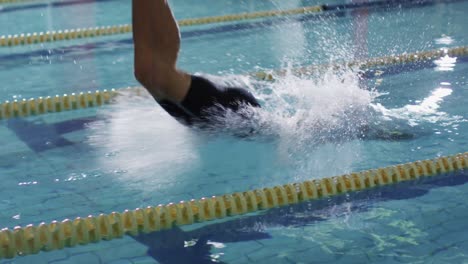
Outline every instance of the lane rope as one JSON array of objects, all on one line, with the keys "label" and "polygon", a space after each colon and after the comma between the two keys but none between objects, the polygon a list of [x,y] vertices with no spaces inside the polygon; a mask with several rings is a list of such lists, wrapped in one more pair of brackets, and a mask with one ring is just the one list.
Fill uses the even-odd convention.
[{"label": "lane rope", "polygon": [[[421,2],[420,0],[394,1],[392,0],[375,1],[358,3],[344,4],[325,4],[313,6],[309,6],[285,10],[279,10],[261,11],[250,13],[245,13],[217,16],[178,20],[178,23],[180,27],[230,22],[271,17],[278,17],[298,15],[303,15],[312,13],[331,12],[343,10],[362,8],[389,7],[401,7],[405,5],[417,5],[424,6],[428,3],[444,3],[453,1],[451,0],[443,0],[442,2],[437,0],[425,0]],[[23,45],[28,45],[47,42],[54,42],[66,40],[90,38],[113,35],[124,34],[132,32],[132,27],[129,23],[122,25],[117,25],[88,28],[69,29],[63,30],[9,35],[0,37],[0,47],[5,47]],[[0,0],[1,1],[29,1],[27,0]]]},{"label": "lane rope", "polygon": [[[412,63],[435,60],[445,56],[454,57],[468,55],[468,46],[462,46],[460,47],[448,48],[404,54],[392,56],[388,56],[366,59],[368,60],[357,60],[349,62],[312,65],[296,68],[291,70],[292,73],[298,75],[308,75],[330,69],[351,68],[357,67],[361,69],[367,69],[376,67],[389,66],[401,64]],[[276,76],[283,76],[288,73],[288,70],[280,69],[281,70],[263,71],[253,74],[259,79],[264,80],[274,80]]]},{"label": "lane rope", "polygon": [[[102,106],[110,103],[113,97],[119,94],[119,91],[131,91],[139,95],[145,94],[143,87],[129,87],[116,89],[91,92],[85,92],[68,94],[35,98],[9,101],[0,103],[0,120],[5,120],[18,117],[25,117],[44,114]],[[434,50],[394,56],[389,56],[374,58],[362,61],[353,61],[346,63],[324,64],[307,66],[293,69],[292,73],[298,75],[308,75],[328,69],[336,69],[342,67],[359,67],[363,69],[381,66],[387,66],[399,64],[419,62],[433,60],[445,56],[464,56],[468,55],[468,46],[446,49]],[[284,75],[288,72],[285,70],[279,70],[275,71],[263,71],[251,73],[251,75],[261,80],[273,80],[278,76]]]},{"label": "lane rope", "polygon": [[4,228],[0,231],[0,258],[13,258],[18,255],[24,255],[35,254],[41,251],[50,251],[113,239],[122,237],[126,234],[134,235],[167,229],[177,226],[187,225],[235,216],[299,203],[383,186],[408,181],[416,181],[422,178],[464,170],[468,168],[468,152],[451,156],[441,157],[431,160],[425,160],[326,178],[318,179],[235,193],[164,205],[150,206],[133,210],[126,210],[121,213],[101,214],[97,216],[78,217],[73,220],[67,219],[60,222],[54,221],[37,225],[17,226],[12,229]]},{"label": "lane rope", "polygon": [[[11,35],[4,35],[0,37],[0,47],[8,47],[22,45],[26,45],[49,42],[54,42],[66,40],[90,38],[104,36],[123,34],[132,32],[132,27],[129,23],[124,25],[102,26],[103,27],[86,28],[72,29],[34,33],[19,34]],[[323,11],[322,6],[310,6],[286,10],[280,10],[262,11],[250,13],[233,14],[229,15],[205,17],[199,18],[178,20],[179,27],[181,27],[229,22],[272,17],[299,15]]]},{"label": "lane rope", "polygon": [[0,105],[0,120],[4,120],[19,117],[24,117],[64,111],[81,109],[100,106],[108,104],[113,97],[118,93],[113,89],[107,92],[107,90],[83,93],[83,92],[77,94],[73,93],[69,95],[68,94],[44,97],[32,98],[28,100],[24,99],[22,100],[6,101]]}]

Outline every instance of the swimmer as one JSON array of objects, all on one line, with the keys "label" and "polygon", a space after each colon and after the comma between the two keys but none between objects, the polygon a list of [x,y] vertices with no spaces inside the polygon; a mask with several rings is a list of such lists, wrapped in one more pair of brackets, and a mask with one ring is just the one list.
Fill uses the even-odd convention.
[{"label": "swimmer", "polygon": [[227,110],[237,112],[246,106],[261,107],[253,95],[243,88],[239,87],[227,87],[206,78],[189,74],[176,67],[177,59],[180,46],[180,34],[177,23],[168,4],[167,0],[133,0],[132,4],[134,52],[134,69],[136,78],[149,92],[165,111],[182,123],[187,125],[206,124],[214,123],[225,115]]},{"label": "swimmer", "polygon": [[[250,121],[256,123],[247,111],[243,111],[247,106],[259,108],[260,104],[252,94],[242,87],[229,87],[203,77],[189,74],[176,67],[178,54],[180,47],[180,34],[177,23],[173,15],[167,0],[133,0],[132,4],[134,52],[134,67],[136,79],[144,86],[163,109],[180,122],[189,126],[206,127],[218,126],[218,122],[230,111],[238,113],[241,118],[241,123],[247,120],[245,128],[240,124],[240,130],[233,131],[236,136],[249,137],[261,132],[255,128],[263,124],[250,125]],[[364,127],[359,135],[366,139],[373,139],[398,140],[411,138],[411,134],[386,131],[370,131],[369,127]]]}]

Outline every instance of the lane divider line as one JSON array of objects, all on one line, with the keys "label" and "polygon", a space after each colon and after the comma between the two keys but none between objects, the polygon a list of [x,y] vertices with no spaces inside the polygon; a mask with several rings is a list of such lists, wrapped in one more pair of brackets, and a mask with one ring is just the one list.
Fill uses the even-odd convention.
[{"label": "lane divider line", "polygon": [[[112,98],[119,94],[119,91],[133,91],[138,95],[144,94],[144,89],[140,87],[123,88],[83,93],[84,92],[35,98],[9,101],[0,103],[0,120],[4,120],[19,117],[25,117],[50,113],[60,112],[100,106],[110,103]],[[455,57],[468,55],[468,46],[447,49],[433,50],[395,56],[390,56],[374,58],[362,61],[354,61],[346,63],[342,63],[314,65],[297,68],[292,70],[292,73],[298,75],[308,75],[328,69],[337,69],[341,67],[357,67],[364,69],[375,67],[434,60],[435,59],[445,56]],[[261,71],[250,74],[259,80],[273,80],[279,76],[285,75],[287,70],[279,70],[275,71]]]},{"label": "lane divider line", "polygon": [[[21,45],[25,45],[66,40],[89,38],[129,33],[132,32],[132,27],[129,23],[122,25],[117,25],[78,29],[72,29],[34,33],[19,34],[3,36],[0,37],[0,47],[16,46]],[[322,6],[309,6],[286,10],[280,10],[262,11],[250,13],[246,13],[218,16],[205,17],[199,18],[178,20],[179,27],[220,23],[256,19],[272,17],[284,16],[299,15],[323,11]]]},{"label": "lane divider line", "polygon": [[122,237],[127,234],[134,235],[168,229],[179,226],[236,216],[328,197],[409,181],[416,181],[421,178],[461,171],[468,168],[468,152],[442,157],[431,160],[418,161],[326,178],[309,180],[304,182],[281,185],[272,187],[210,197],[176,203],[126,210],[122,213],[114,212],[97,216],[78,217],[74,220],[66,219],[60,222],[54,221],[48,224],[28,225],[24,227],[17,226],[12,229],[4,228],[0,231],[0,259],[35,254],[41,251],[50,251],[113,239]]},{"label": "lane divider line", "polygon": [[[250,13],[245,13],[217,16],[178,20],[178,24],[182,27],[189,26],[210,24],[230,22],[254,19],[300,15],[315,13],[331,12],[343,10],[348,10],[361,8],[392,7],[401,7],[418,5],[423,6],[430,3],[449,3],[455,1],[464,1],[462,0],[429,0],[410,0],[404,1],[383,0],[349,4],[325,4],[313,6],[309,6],[285,10],[279,10],[261,11]],[[28,45],[47,42],[53,42],[66,40],[79,39],[130,33],[133,29],[128,23],[123,25],[117,25],[88,28],[71,29],[33,33],[18,34],[3,36],[0,37],[0,47],[16,46],[21,45]],[[26,0],[0,0],[1,1],[28,1]]]},{"label": "lane divider line", "polygon": [[[468,56],[468,46],[462,46],[460,47],[448,48],[397,55],[372,58],[365,60],[357,60],[348,62],[313,65],[295,68],[291,70],[292,73],[298,75],[308,75],[330,69],[351,68],[367,69],[377,67],[388,66],[409,63],[414,63],[434,60],[446,56],[452,57],[463,56]],[[288,70],[280,69],[281,70],[263,71],[253,74],[259,79],[264,80],[274,80],[275,76],[283,76],[288,73]]]},{"label": "lane divider line", "polygon": [[97,90],[94,92],[89,91],[87,92],[74,93],[68,94],[35,98],[10,101],[6,101],[0,105],[0,120],[6,120],[12,118],[33,116],[52,113],[96,107],[102,106],[110,103],[112,99],[122,91],[131,91],[138,96],[142,94],[145,91],[143,87],[128,87],[124,88],[107,90]]}]

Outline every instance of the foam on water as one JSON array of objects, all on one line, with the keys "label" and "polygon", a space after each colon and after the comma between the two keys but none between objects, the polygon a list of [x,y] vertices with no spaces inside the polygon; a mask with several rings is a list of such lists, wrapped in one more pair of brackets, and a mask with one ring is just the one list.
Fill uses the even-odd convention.
[{"label": "foam on water", "polygon": [[441,86],[436,88],[426,97],[422,100],[416,101],[415,104],[409,104],[399,108],[391,108],[389,109],[378,103],[372,105],[373,109],[377,112],[381,114],[382,118],[389,121],[393,119],[405,120],[410,126],[415,127],[422,123],[442,123],[446,125],[450,125],[464,119],[460,116],[452,116],[444,111],[440,111],[440,108],[445,98],[451,95],[453,91],[450,87]]},{"label": "foam on water", "polygon": [[[100,159],[105,170],[119,172],[114,174],[129,183],[134,183],[143,187],[147,183],[154,182],[156,173],[158,181],[166,179],[176,180],[181,175],[203,173],[203,166],[219,167],[223,164],[231,170],[248,171],[253,175],[270,174],[275,168],[297,179],[336,174],[348,170],[359,157],[360,142],[356,140],[363,127],[367,126],[371,117],[369,113],[370,105],[377,94],[370,90],[361,89],[359,79],[356,73],[349,69],[338,74],[330,72],[323,75],[319,78],[301,78],[290,75],[280,78],[275,82],[259,82],[246,77],[229,78],[227,82],[231,85],[248,87],[261,102],[263,108],[247,110],[255,112],[252,120],[240,119],[238,115],[227,115],[224,121],[225,127],[219,131],[206,131],[188,128],[179,123],[162,110],[148,94],[141,96],[132,96],[128,94],[118,97],[116,103],[100,112],[106,120],[91,127],[90,143],[101,152]],[[237,132],[246,129],[255,131],[250,137],[239,137]],[[227,173],[223,168],[217,168],[217,173]],[[278,178],[278,183],[285,181]],[[215,164],[208,160],[216,160]],[[233,160],[235,165],[231,167]]]},{"label": "foam on water", "polygon": [[278,152],[280,159],[294,163],[297,178],[310,177],[311,172],[315,175],[331,175],[347,171],[355,160],[359,159],[360,142],[356,139],[361,137],[364,129],[368,127],[374,118],[369,110],[373,101],[379,95],[371,89],[362,89],[357,73],[348,69],[337,73],[330,71],[319,77],[301,78],[289,74],[270,84],[263,84],[262,93],[258,95],[265,104],[265,111],[259,111],[260,123],[265,127],[266,133],[277,135],[279,143]]},{"label": "foam on water", "polygon": [[149,94],[138,96],[123,94],[108,108],[100,111],[106,120],[92,125],[90,141],[100,153],[100,161],[105,170],[115,172],[116,177],[141,189],[151,189],[150,185],[173,181],[184,181],[204,177],[209,173],[228,179],[241,175],[258,175],[258,184],[269,185],[340,174],[352,171],[356,163],[361,161],[361,139],[379,129],[411,130],[426,122],[445,122],[454,119],[438,109],[444,98],[450,95],[451,89],[440,87],[420,102],[393,109],[386,108],[378,101],[379,93],[372,87],[365,87],[357,72],[351,69],[343,69],[339,71],[331,70],[319,76],[299,77],[289,74],[278,76],[274,82],[260,81],[245,76],[207,77],[231,86],[247,87],[260,101],[262,109],[245,109],[252,117],[249,121],[234,114],[228,114],[223,120],[223,126],[213,130],[202,130],[185,127],[163,111]]},{"label": "foam on water", "polygon": [[[104,171],[111,172],[130,183],[135,183],[141,186],[146,182],[150,183],[156,174],[160,175],[159,179],[171,178],[190,170],[192,165],[198,161],[195,149],[198,143],[198,139],[192,130],[180,124],[159,107],[149,94],[142,96],[133,96],[129,93],[122,92],[122,96],[117,97],[115,104],[99,113],[105,117],[105,121],[95,123],[90,127],[91,133],[89,141],[100,153],[99,161],[102,165]],[[129,180],[127,176],[133,177],[137,174],[141,177]]]}]

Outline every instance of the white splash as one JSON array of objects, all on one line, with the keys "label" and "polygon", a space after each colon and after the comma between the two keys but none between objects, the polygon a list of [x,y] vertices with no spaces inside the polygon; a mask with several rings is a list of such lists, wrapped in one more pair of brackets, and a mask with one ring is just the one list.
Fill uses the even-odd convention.
[{"label": "white splash", "polygon": [[444,34],[439,38],[435,39],[435,43],[441,45],[449,45],[453,43],[454,43],[455,40],[450,36],[448,36]]},{"label": "white splash", "polygon": [[[247,87],[261,101],[262,109],[255,109],[254,119],[248,122],[241,122],[235,118],[227,120],[226,125],[232,128],[247,126],[254,129],[256,137],[244,139],[235,137],[224,141],[209,134],[183,126],[163,111],[149,95],[137,96],[126,94],[117,98],[117,102],[99,113],[106,120],[92,124],[89,141],[100,153],[98,159],[104,169],[115,171],[114,175],[128,184],[135,184],[141,188],[165,182],[176,181],[185,174],[197,175],[207,169],[199,166],[212,166],[208,170],[224,174],[228,172],[219,166],[234,162],[236,174],[240,172],[256,174],[270,173],[275,168],[282,168],[290,174],[300,177],[311,177],[311,172],[318,176],[341,173],[352,165],[358,158],[360,145],[359,141],[354,141],[363,126],[367,126],[370,117],[369,112],[370,105],[377,93],[359,87],[359,78],[355,72],[348,70],[337,74],[329,71],[320,78],[301,78],[290,75],[280,78],[275,82],[261,82],[245,77],[228,78],[227,85]],[[215,152],[223,155],[213,156]],[[277,160],[273,165],[271,160]],[[274,174],[268,180],[273,180]]]},{"label": "white splash", "polygon": [[422,100],[415,102],[418,104],[409,104],[399,108],[388,109],[378,103],[373,105],[373,108],[378,112],[382,114],[382,117],[389,118],[394,118],[404,120],[406,120],[410,126],[416,126],[423,122],[435,123],[442,122],[448,122],[455,121],[458,117],[451,116],[445,112],[439,110],[444,98],[452,94],[452,88],[438,87],[431,92],[431,94]]},{"label": "white splash", "polygon": [[289,74],[273,83],[257,83],[259,89],[256,95],[263,103],[264,109],[257,111],[259,128],[263,130],[262,134],[273,135],[278,141],[278,156],[280,161],[287,163],[292,163],[297,177],[311,177],[311,171],[316,175],[329,175],[347,170],[359,157],[360,142],[355,139],[361,136],[362,130],[367,128],[372,121],[371,104],[378,95],[374,90],[362,89],[358,75],[354,71],[347,69],[340,72],[330,71],[319,77],[301,78]]},{"label": "white splash", "polygon": [[[99,116],[104,116],[104,121],[93,123],[90,129],[89,143],[94,146],[100,154],[98,160],[106,171],[112,170],[116,176],[130,183],[136,183],[154,185],[162,182],[177,181],[176,176],[192,169],[197,163],[198,158],[196,148],[199,139],[192,130],[180,124],[161,109],[149,94],[138,96],[123,93],[123,96],[118,96],[115,103],[99,112]],[[134,178],[137,174],[139,178]]]},{"label": "white splash", "polygon": [[456,57],[451,57],[447,55],[436,60],[434,60],[434,62],[437,66],[435,69],[435,71],[453,71],[456,65],[457,59]]}]

